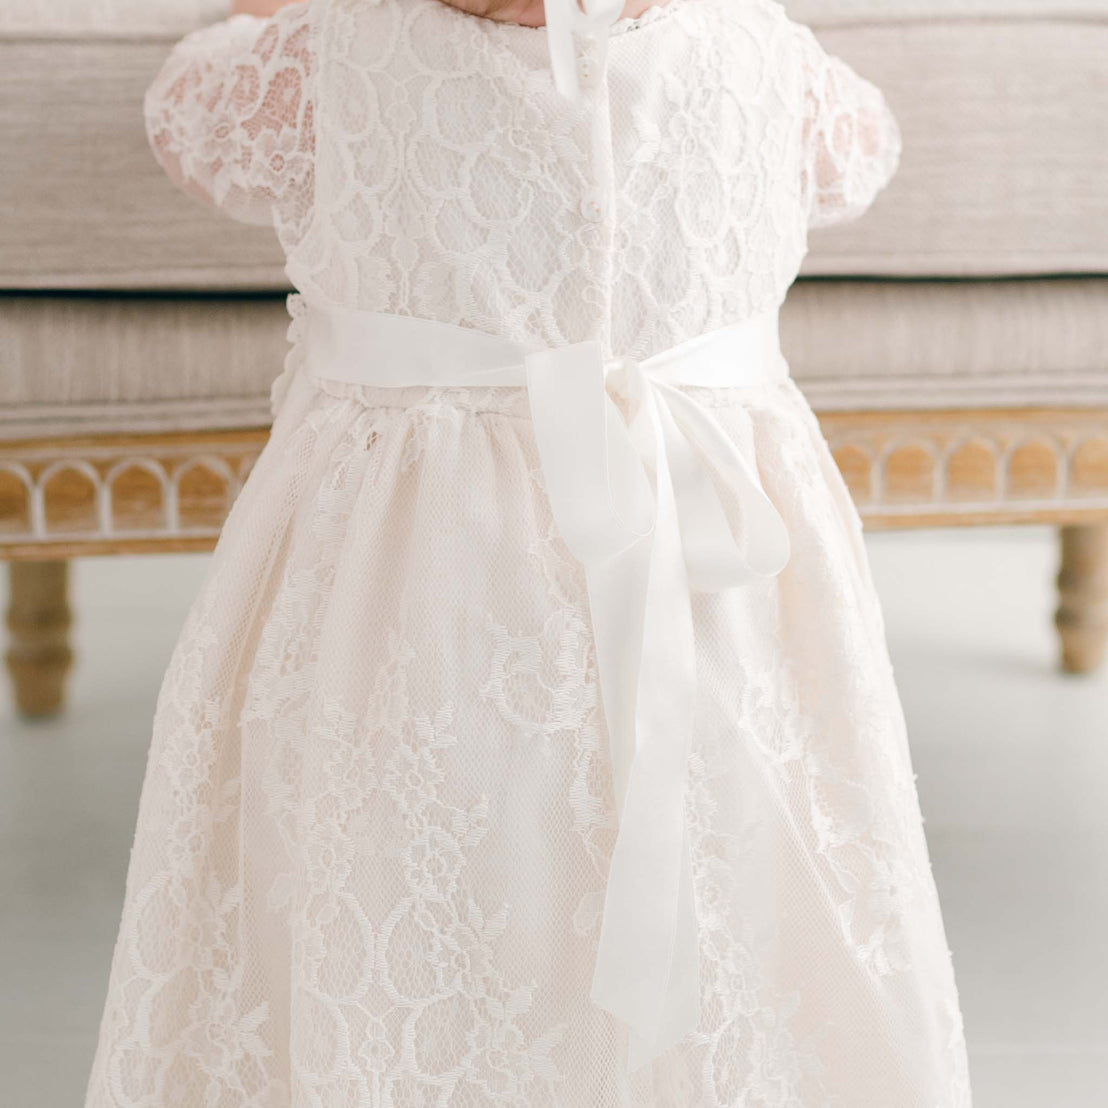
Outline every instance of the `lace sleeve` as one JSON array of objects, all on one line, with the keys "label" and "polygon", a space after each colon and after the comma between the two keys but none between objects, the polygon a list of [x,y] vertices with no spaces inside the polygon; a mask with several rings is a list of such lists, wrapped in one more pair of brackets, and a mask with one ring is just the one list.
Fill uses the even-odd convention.
[{"label": "lace sleeve", "polygon": [[282,8],[269,20],[241,14],[188,35],[176,45],[146,94],[144,108],[148,138],[156,157],[174,183],[188,193],[210,201],[238,220],[261,224],[295,220],[310,206],[314,157],[314,138],[309,80],[311,73],[310,0]]},{"label": "lace sleeve", "polygon": [[862,215],[897,171],[901,150],[901,136],[898,124],[879,88],[863,78],[839,58],[825,53],[809,28],[797,24],[803,56],[806,103],[804,131],[805,169],[804,193],[807,199],[810,227],[821,227],[850,220]]}]

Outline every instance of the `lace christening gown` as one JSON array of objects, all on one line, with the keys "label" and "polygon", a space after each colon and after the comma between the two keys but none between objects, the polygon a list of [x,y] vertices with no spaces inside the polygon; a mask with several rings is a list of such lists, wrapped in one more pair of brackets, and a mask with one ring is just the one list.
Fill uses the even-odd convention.
[{"label": "lace christening gown", "polygon": [[87,1108],[969,1108],[970,1097],[956,989],[926,847],[902,714],[856,512],[810,407],[789,377],[742,389],[683,384],[752,467],[789,533],[788,565],[743,587],[691,593],[696,699],[683,799],[699,958],[697,1026],[643,1067],[627,1068],[628,1028],[589,997],[619,819],[587,582],[553,517],[526,386],[371,385],[336,379],[306,337],[307,301],[439,322],[545,350],[596,339],[606,358],[643,359],[715,330],[777,310],[800,267],[809,228],[860,216],[896,169],[900,135],[881,95],[768,0],[677,0],[572,42],[582,100],[558,95],[545,31],[472,17],[432,0],[306,0],[265,21],[240,15],[178,44],[147,95],[147,127],[156,155],[175,182],[241,220],[275,224],[295,279],[289,361],[273,386],[273,433],[232,509],[161,688]]}]

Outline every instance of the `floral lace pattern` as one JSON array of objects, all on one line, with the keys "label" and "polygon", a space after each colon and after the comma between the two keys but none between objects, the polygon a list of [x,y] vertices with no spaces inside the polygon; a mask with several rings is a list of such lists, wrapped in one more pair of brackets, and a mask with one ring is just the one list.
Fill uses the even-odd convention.
[{"label": "floral lace pattern", "polygon": [[144,106],[147,133],[153,152],[171,177],[187,191],[220,206],[235,219],[264,225],[272,223],[277,212],[289,226],[306,217],[312,204],[315,146],[311,85],[310,12],[308,4],[290,4],[269,22],[242,14],[189,34],[178,44],[147,91]]},{"label": "floral lace pattern", "polygon": [[[309,0],[283,9],[270,22],[241,17],[185,38],[149,92],[146,111],[151,143],[169,174],[191,192],[207,195],[237,217],[276,224],[298,284],[345,306],[420,316],[495,333],[526,344],[555,345],[595,337],[623,356],[644,357],[697,334],[778,306],[795,278],[807,247],[807,229],[859,216],[896,170],[900,134],[879,90],[832,56],[770,0],[670,0],[639,19],[619,21],[611,36],[608,80],[595,93],[612,126],[611,166],[592,164],[588,111],[567,105],[552,87],[544,30],[472,18],[435,0]],[[590,221],[580,209],[608,175],[613,181],[612,220]]]},{"label": "floral lace pattern", "polygon": [[[88,1108],[970,1108],[958,998],[922,829],[905,729],[857,514],[811,409],[791,379],[749,390],[690,388],[756,468],[790,531],[793,558],[781,576],[723,594],[694,594],[698,689],[686,808],[700,940],[701,1020],[695,1032],[628,1078],[626,1028],[588,1000],[617,820],[584,574],[553,526],[524,388],[371,387],[332,380],[304,340],[302,300],[291,297],[290,358],[273,388],[273,433],[233,508],[162,683]],[[268,21],[234,20],[184,41],[146,101],[155,151],[179,181],[245,219],[272,218],[310,290],[351,306],[414,314],[551,344],[589,335],[639,355],[779,302],[802,257],[808,224],[858,215],[894,168],[899,141],[881,98],[764,0],[680,0],[615,28],[604,103],[613,131],[611,220],[582,216],[581,199],[595,184],[584,114],[554,96],[541,32],[474,19],[430,0],[306,0]]]},{"label": "floral lace pattern", "polygon": [[[621,1075],[622,1027],[587,999],[616,824],[583,575],[553,530],[522,390],[379,389],[291,377],[268,444],[234,508],[166,676],[159,705],[102,1033],[88,1098],[90,1108],[192,1104],[280,1106],[486,1104],[658,1108],[760,1104],[805,1108],[842,1102],[968,1108],[969,1092],[957,998],[919,816],[908,748],[858,524],[811,411],[791,381],[737,397],[704,392],[735,442],[758,458],[766,488],[791,528],[795,559],[776,582],[729,594],[695,596],[701,690],[687,804],[702,941],[702,1026],[662,1059],[627,1079]],[[457,474],[481,474],[489,484],[459,495]]]}]

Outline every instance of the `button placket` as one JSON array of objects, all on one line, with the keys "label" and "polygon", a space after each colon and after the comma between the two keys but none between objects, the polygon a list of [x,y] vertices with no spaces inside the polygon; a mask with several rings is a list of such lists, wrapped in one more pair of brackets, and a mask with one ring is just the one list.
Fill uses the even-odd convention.
[{"label": "button placket", "polygon": [[607,38],[589,34],[579,37],[577,44],[576,75],[589,113],[591,134],[589,170],[592,185],[581,197],[578,208],[581,217],[591,223],[602,223],[607,215],[608,199],[604,185],[608,138],[604,106],[602,102],[602,90],[607,50]]},{"label": "button placket", "polygon": [[584,89],[592,89],[596,86],[597,64],[596,59],[589,53],[582,53],[577,60],[577,74],[580,87]]}]

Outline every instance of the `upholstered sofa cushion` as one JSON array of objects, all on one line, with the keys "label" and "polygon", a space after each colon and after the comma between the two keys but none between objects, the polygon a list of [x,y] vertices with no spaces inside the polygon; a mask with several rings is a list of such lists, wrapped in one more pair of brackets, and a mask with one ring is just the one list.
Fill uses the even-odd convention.
[{"label": "upholstered sofa cushion", "polygon": [[[800,282],[789,295],[783,319],[784,344],[794,375],[815,407],[830,410],[1108,404],[1108,278],[1037,280],[918,282],[855,280]],[[283,297],[57,296],[0,294],[0,441],[71,434],[254,427],[269,424],[269,388],[285,360],[287,319]]]},{"label": "upholstered sofa cushion", "polygon": [[815,26],[843,25],[868,21],[893,21],[946,19],[971,20],[1002,18],[1041,18],[1048,15],[1052,18],[1065,20],[1104,16],[1105,12],[1104,0],[784,0],[784,5],[792,17]]},{"label": "upholstered sofa cushion", "polygon": [[783,315],[783,343],[794,374],[812,405],[819,411],[1102,406],[1108,404],[1108,278],[1063,278],[946,281],[812,280],[799,282],[789,294]]},{"label": "upholstered sofa cushion", "polygon": [[288,348],[286,337],[289,321],[283,296],[218,297],[0,294],[0,443],[18,439],[118,432],[174,431],[268,426],[268,389],[283,365]]},{"label": "upholstered sofa cushion", "polygon": [[902,124],[905,146],[900,173],[862,223],[817,232],[806,274],[970,275],[1108,272],[1108,53],[1108,0],[786,0],[790,14],[811,24],[827,49],[840,55],[884,89]]},{"label": "upholstered sofa cushion", "polygon": [[63,38],[67,37],[128,38],[161,37],[180,34],[227,16],[228,0],[6,0],[0,6],[0,33],[7,36]]},{"label": "upholstered sofa cushion", "polygon": [[[1108,271],[1108,207],[1104,199],[1108,150],[1108,0],[788,0],[789,11],[813,24],[825,45],[882,85],[902,122],[906,146],[900,175],[869,216],[858,224],[816,232],[806,272],[814,274],[972,275]],[[0,0],[0,147],[20,154],[0,161],[0,288],[277,289],[285,287],[279,252],[270,231],[233,225],[171,189],[147,152],[140,114],[141,94],[175,37],[227,10],[222,0]]]},{"label": "upholstered sofa cushion", "polygon": [[235,224],[175,190],[152,159],[145,136],[141,108],[143,93],[174,41],[188,31],[226,15],[229,0],[30,0],[0,0],[0,149],[19,153],[0,160],[0,288],[254,288],[273,289],[285,286],[281,256],[271,231]]}]

